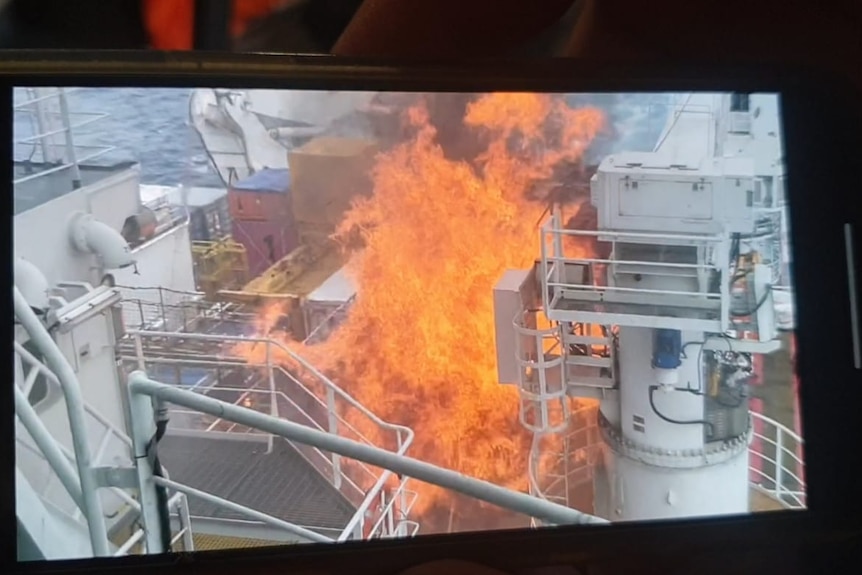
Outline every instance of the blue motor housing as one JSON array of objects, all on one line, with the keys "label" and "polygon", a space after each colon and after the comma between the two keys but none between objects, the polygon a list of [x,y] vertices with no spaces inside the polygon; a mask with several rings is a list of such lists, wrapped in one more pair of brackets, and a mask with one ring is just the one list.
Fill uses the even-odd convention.
[{"label": "blue motor housing", "polygon": [[653,367],[663,369],[677,369],[682,363],[681,359],[682,351],[681,333],[679,330],[665,329],[657,329],[655,336],[653,354]]}]

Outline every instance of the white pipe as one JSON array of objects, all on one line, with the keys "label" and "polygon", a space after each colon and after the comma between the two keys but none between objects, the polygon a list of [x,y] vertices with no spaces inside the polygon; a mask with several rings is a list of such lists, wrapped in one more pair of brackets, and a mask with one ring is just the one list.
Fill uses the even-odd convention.
[{"label": "white pipe", "polygon": [[321,543],[332,543],[332,539],[297,525],[279,519],[219,497],[164,478],[157,477],[153,480],[158,484],[193,497],[201,499],[282,529],[295,535]]},{"label": "white pipe", "polygon": [[70,113],[64,88],[58,88],[59,104],[65,139],[65,143],[68,162],[72,165],[73,185],[73,189],[81,188],[82,182],[78,159],[76,157],[74,142],[70,119]]},{"label": "white pipe", "polygon": [[[575,524],[610,523],[606,520],[569,508],[548,502],[412,458],[319,431],[265,414],[151,380],[143,372],[135,371],[129,375],[129,391],[133,397],[145,398],[151,396],[163,401],[195,410],[290,439],[323,450],[332,452],[435,485],[441,486],[484,501],[556,524]],[[133,417],[146,417],[146,413],[134,411]],[[135,402],[139,407],[146,404]]]},{"label": "white pipe", "polygon": [[73,449],[78,470],[85,516],[87,520],[91,543],[94,555],[98,557],[110,556],[107,531],[101,503],[98,492],[98,485],[92,465],[87,441],[84,402],[79,383],[71,366],[16,286],[13,286],[14,305],[15,315],[44,356],[49,367],[54,371],[63,390],[72,437]]},{"label": "white pipe", "polygon": [[66,490],[79,509],[84,510],[83,498],[80,483],[71,462],[66,458],[61,448],[39,418],[19,387],[15,384],[14,388],[16,413],[46,460],[57,475]]},{"label": "white pipe", "polygon": [[153,468],[147,455],[147,447],[155,432],[155,413],[152,398],[139,394],[130,393],[131,426],[135,467],[140,495],[141,515],[145,530],[145,537],[147,553],[152,554],[159,554],[167,551],[163,545],[161,529],[161,510],[159,506]]}]

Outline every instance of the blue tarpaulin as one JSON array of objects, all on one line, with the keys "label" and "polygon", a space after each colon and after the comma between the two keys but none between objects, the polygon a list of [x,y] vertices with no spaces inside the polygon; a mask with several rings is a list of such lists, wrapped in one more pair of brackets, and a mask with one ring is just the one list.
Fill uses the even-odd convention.
[{"label": "blue tarpaulin", "polygon": [[232,185],[233,190],[264,193],[288,193],[291,183],[290,171],[287,169],[264,169]]}]

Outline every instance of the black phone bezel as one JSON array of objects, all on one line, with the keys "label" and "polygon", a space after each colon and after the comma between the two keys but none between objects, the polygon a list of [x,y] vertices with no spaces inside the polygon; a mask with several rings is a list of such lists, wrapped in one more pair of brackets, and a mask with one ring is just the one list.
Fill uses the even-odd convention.
[{"label": "black phone bezel", "polygon": [[[682,568],[693,557],[713,557],[721,563],[723,547],[745,550],[803,550],[852,535],[859,526],[862,507],[853,496],[853,471],[862,461],[856,443],[862,372],[854,368],[849,297],[845,226],[855,226],[857,247],[862,211],[854,206],[854,166],[862,151],[862,120],[851,84],[811,70],[764,68],[748,63],[721,66],[641,65],[563,60],[524,60],[420,63],[342,59],[326,56],[122,52],[10,51],[0,62],[0,81],[5,87],[42,85],[272,88],[417,91],[519,91],[584,92],[727,91],[780,93],[784,127],[797,310],[797,368],[799,372],[809,509],[804,511],[696,521],[678,521],[593,528],[564,527],[537,531],[507,531],[423,537],[406,541],[381,541],[343,544],[336,549],[317,545],[165,556],[16,565],[16,570],[64,572],[92,569],[105,573],[157,567],[232,572],[265,569],[264,565],[332,573],[354,572],[363,565],[371,572],[390,572],[442,556],[469,559],[508,569],[554,564],[592,564],[628,558]],[[6,462],[15,460],[10,441],[2,444],[9,452]],[[7,431],[12,435],[14,412],[10,408]],[[6,108],[11,114],[11,90],[6,89]]]}]

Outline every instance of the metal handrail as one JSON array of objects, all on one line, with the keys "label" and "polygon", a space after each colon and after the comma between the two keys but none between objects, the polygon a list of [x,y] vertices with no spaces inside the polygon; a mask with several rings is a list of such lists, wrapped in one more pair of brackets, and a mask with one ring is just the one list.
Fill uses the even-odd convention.
[{"label": "metal handrail", "polygon": [[404,443],[407,447],[413,440],[414,432],[408,427],[387,422],[383,420],[338,386],[303,358],[285,346],[275,340],[255,337],[244,337],[155,331],[141,330],[128,330],[128,334],[133,336],[154,337],[174,339],[244,343],[261,343],[273,346],[302,368],[310,373],[322,384],[381,427],[397,433],[403,433],[405,437]]},{"label": "metal handrail", "polygon": [[[362,404],[338,386],[304,359],[279,342],[265,338],[244,337],[143,330],[128,330],[128,334],[137,341],[144,337],[253,344],[258,343],[273,347],[302,368],[310,373],[316,381],[322,383],[328,393],[341,398],[382,429],[394,433],[397,443],[397,455],[404,455],[413,441],[414,433],[410,428],[384,421]],[[341,541],[348,539],[353,530],[364,523],[366,513],[392,476],[390,470],[384,470],[377,478],[371,489],[364,493],[363,500],[358,504],[357,509],[340,536]],[[320,398],[296,377],[281,366],[273,362],[272,352],[268,352],[267,370],[277,371],[288,378],[327,409],[329,413],[335,415],[340,427],[343,424],[369,445],[372,443],[335,411],[335,406],[322,403]],[[340,467],[337,462],[338,455],[333,452],[332,463],[334,476],[347,481],[349,485],[359,493],[364,492]],[[275,398],[281,397],[290,402],[286,395],[275,390],[273,382],[270,389],[265,391]],[[139,351],[138,366],[142,367],[146,361],[140,344],[135,345]],[[360,469],[372,476],[375,475],[364,465],[359,465]],[[323,460],[329,459],[317,448],[315,452],[322,456]]]},{"label": "metal handrail", "polygon": [[[177,515],[182,526],[178,533],[171,540],[172,545],[176,543],[180,538],[184,538],[184,551],[193,551],[193,540],[191,536],[191,527],[188,510],[187,498],[185,493],[177,491],[174,495],[170,497],[167,504],[168,510],[176,509]],[[145,535],[145,529],[139,528],[128,537],[118,548],[113,555],[115,557],[125,556]]]},{"label": "metal handrail", "polygon": [[554,226],[553,218],[549,218],[542,226],[543,235],[577,236],[599,238],[614,238],[607,241],[644,240],[659,240],[704,243],[720,243],[726,239],[724,235],[718,234],[665,233],[659,232],[639,232],[596,230],[570,229]]},{"label": "metal handrail", "polygon": [[[234,405],[151,380],[140,370],[129,375],[129,389],[132,401],[132,419],[146,418],[152,421],[152,399],[193,409],[250,427],[348,457],[435,485],[450,489],[474,498],[545,520],[555,524],[607,524],[605,520],[484,481],[468,477],[460,473],[382,449],[316,430],[246,408]],[[139,422],[141,428],[136,434],[142,432],[145,419]],[[142,439],[133,437],[136,444]]]},{"label": "metal handrail", "polygon": [[31,338],[45,356],[63,390],[72,437],[75,457],[92,549],[95,555],[101,557],[109,555],[107,531],[98,491],[98,485],[92,465],[90,452],[86,437],[84,420],[85,412],[82,392],[72,367],[17,287],[13,285],[14,308],[16,316]]},{"label": "metal handrail", "polygon": [[[75,521],[80,519],[83,505],[79,479],[72,466],[75,461],[74,454],[67,448],[58,442],[47,432],[32,407],[26,399],[26,387],[23,391],[15,385],[16,413],[27,431],[37,445],[32,446],[21,438],[17,437],[17,443],[46,462],[66,489],[76,505],[76,513],[68,516]],[[94,465],[98,465],[103,454],[107,438],[115,437],[131,448],[131,439],[91,406],[85,402],[85,410],[107,429],[100,443],[100,449],[94,457]],[[15,349],[29,362],[33,364],[33,371],[42,372],[54,383],[59,385],[55,375],[18,343],[14,341]],[[140,504],[128,493],[119,487],[109,487],[110,491],[137,512],[141,510]],[[114,556],[121,555],[135,544],[134,535],[121,547],[122,552],[115,552]],[[184,499],[176,504],[178,508],[177,513],[188,515],[187,503]],[[51,485],[50,481],[46,483],[46,491]]]},{"label": "metal handrail", "polygon": [[722,294],[715,292],[706,292],[658,289],[636,288],[632,288],[617,286],[600,286],[589,284],[580,284],[556,282],[546,282],[546,287],[557,287],[569,290],[582,291],[631,293],[646,294],[688,296],[698,296],[708,300],[713,299],[720,299]]},{"label": "metal handrail", "polygon": [[[252,394],[271,395],[271,391],[263,389],[217,386],[202,388],[180,384],[175,387],[204,395],[211,391],[229,391],[244,394]],[[289,403],[294,409],[308,421],[310,426],[321,431],[327,431],[314,418],[282,391],[276,391],[275,394],[277,398]],[[364,493],[360,487],[345,473],[341,471],[342,479],[359,493]],[[369,440],[339,416],[339,421],[343,423],[353,431],[359,439],[367,443],[372,444]],[[224,420],[218,417],[204,431],[208,433],[212,432],[215,425]],[[329,458],[317,448],[313,450],[321,456],[322,461],[331,462]],[[196,412],[192,410],[172,410],[176,413],[191,414]],[[363,464],[359,464],[360,468],[373,475],[370,469]],[[231,402],[232,405],[239,405],[244,397],[240,396],[236,401]],[[229,433],[238,425],[234,423],[225,433]],[[316,398],[322,407],[326,407],[325,403]],[[174,429],[187,430],[184,428],[178,428]]]},{"label": "metal handrail", "polygon": [[[752,410],[751,415],[753,421],[761,421],[769,428],[775,430],[774,440],[765,433],[754,433],[754,436],[773,446],[776,453],[774,460],[761,452],[749,449],[750,455],[773,466],[775,470],[773,477],[762,470],[750,465],[749,469],[767,484],[752,481],[752,487],[758,490],[788,509],[804,509],[806,488],[803,475],[804,463],[801,456],[797,454],[796,449],[801,450],[804,442],[802,437],[777,421]],[[796,483],[799,488],[790,488],[786,485],[788,479]],[[790,462],[784,463],[789,456]],[[768,484],[772,485],[771,489]]]},{"label": "metal handrail", "polygon": [[291,523],[281,520],[269,515],[235,503],[183,484],[160,477],[153,477],[153,481],[157,484],[187,495],[193,496],[236,512],[241,513],[265,523],[278,527],[296,535],[318,542],[333,542],[331,539],[315,532]]},{"label": "metal handrail", "polygon": [[[93,530],[85,502],[85,495],[82,489],[83,482],[72,466],[78,464],[77,455],[60,443],[43,428],[41,436],[39,428],[44,427],[26,397],[36,375],[42,374],[49,384],[59,388],[66,398],[67,388],[53,371],[46,366],[20,343],[13,341],[14,351],[31,367],[22,387],[15,385],[16,411],[25,428],[37,445],[32,446],[21,438],[17,438],[17,442],[48,463],[55,476],[59,478],[76,504],[76,513],[69,518],[78,521],[83,514],[88,529]],[[101,425],[105,430],[90,464],[92,469],[99,464],[111,438],[117,439],[128,448],[133,447],[131,438],[94,407],[85,401],[81,401],[84,413]],[[179,498],[172,498],[169,508],[176,506],[178,515],[186,525],[183,530],[191,528],[188,522],[188,505],[184,495],[178,494]],[[108,487],[110,491],[139,514],[142,506],[129,493],[118,487]],[[106,553],[109,553],[106,527],[103,517],[98,521],[105,530],[105,539]],[[136,541],[132,540],[119,547],[122,551],[132,548]],[[178,536],[186,537],[188,546],[190,538],[181,532]],[[94,553],[99,554],[98,548],[94,546]],[[130,452],[128,462],[132,461]],[[76,436],[73,432],[73,443]],[[134,539],[134,533],[130,539]]]}]

